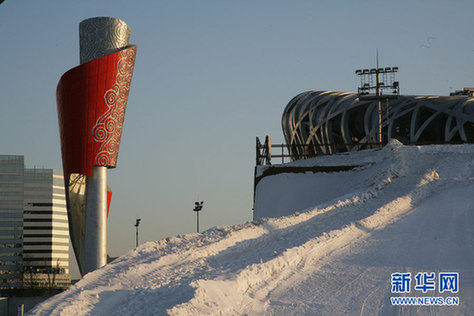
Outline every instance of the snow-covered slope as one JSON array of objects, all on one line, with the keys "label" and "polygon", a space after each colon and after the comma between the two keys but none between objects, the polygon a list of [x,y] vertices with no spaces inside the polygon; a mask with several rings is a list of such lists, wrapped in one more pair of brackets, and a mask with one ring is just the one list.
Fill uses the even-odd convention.
[{"label": "snow-covered slope", "polygon": [[[30,315],[254,315],[361,315],[436,314],[467,315],[474,310],[474,145],[406,147],[394,141],[383,149],[316,159],[299,163],[328,165],[364,163],[366,167],[338,174],[345,183],[340,185],[335,180],[333,190],[337,192],[317,205],[285,217],[259,220],[241,225],[217,227],[200,234],[190,234],[144,244],[97,271],[90,273],[74,286],[36,307]],[[411,272],[413,276],[418,272],[459,272],[459,293],[411,293],[412,296],[457,296],[461,303],[457,306],[436,306],[400,307],[391,305],[391,272]],[[307,188],[310,175],[303,174],[300,183]]]}]

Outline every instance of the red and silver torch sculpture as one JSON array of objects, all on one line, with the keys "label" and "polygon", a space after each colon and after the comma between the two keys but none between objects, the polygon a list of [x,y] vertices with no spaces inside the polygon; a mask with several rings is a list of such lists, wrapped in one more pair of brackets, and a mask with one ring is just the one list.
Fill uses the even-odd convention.
[{"label": "red and silver torch sculpture", "polygon": [[128,44],[130,34],[128,26],[122,20],[106,17],[98,17],[82,21],[79,26],[80,40],[80,65],[68,71],[61,77],[57,89],[57,103],[64,176],[66,187],[70,236],[81,274],[83,275],[106,264],[107,224],[108,209],[110,204],[111,194],[107,184],[107,169],[116,167],[126,106],[133,72],[137,46]]}]

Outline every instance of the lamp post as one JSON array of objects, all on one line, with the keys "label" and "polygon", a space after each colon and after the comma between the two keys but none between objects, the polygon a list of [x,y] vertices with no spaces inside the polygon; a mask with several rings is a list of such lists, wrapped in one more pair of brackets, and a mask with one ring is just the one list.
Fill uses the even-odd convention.
[{"label": "lamp post", "polygon": [[138,230],[141,219],[136,219],[136,222],[134,226],[136,227],[136,247],[138,247]]},{"label": "lamp post", "polygon": [[195,206],[193,210],[194,211],[196,212],[197,216],[197,231],[199,234],[199,213],[202,209],[203,208],[203,204],[204,202],[202,201],[200,202],[195,202]]}]

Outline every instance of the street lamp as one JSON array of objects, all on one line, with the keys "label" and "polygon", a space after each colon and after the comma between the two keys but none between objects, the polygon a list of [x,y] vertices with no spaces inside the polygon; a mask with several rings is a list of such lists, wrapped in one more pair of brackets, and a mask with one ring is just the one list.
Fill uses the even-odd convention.
[{"label": "street lamp", "polygon": [[137,218],[139,219],[136,219],[136,222],[134,226],[136,227],[136,247],[138,247],[138,230],[141,219]]},{"label": "street lamp", "polygon": [[193,210],[194,211],[196,212],[197,216],[197,231],[199,234],[199,213],[202,209],[203,208],[203,204],[204,202],[202,201],[200,202],[195,202],[195,206]]}]

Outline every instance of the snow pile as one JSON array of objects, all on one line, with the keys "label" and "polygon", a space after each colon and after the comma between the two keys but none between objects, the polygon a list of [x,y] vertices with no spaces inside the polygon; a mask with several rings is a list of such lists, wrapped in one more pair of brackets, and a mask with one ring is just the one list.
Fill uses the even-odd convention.
[{"label": "snow pile", "polygon": [[[463,315],[474,309],[474,161],[474,145],[407,147],[393,141],[383,149],[314,159],[297,163],[325,165],[364,164],[360,169],[335,174],[335,178],[324,183],[332,174],[277,175],[265,178],[265,191],[282,194],[282,177],[290,179],[293,192],[314,190],[315,204],[293,209],[300,211],[285,217],[260,219],[243,225],[217,227],[200,234],[190,234],[144,244],[108,265],[85,276],[80,282],[35,308],[30,315],[216,315],[359,314],[364,315],[409,313],[422,315],[428,312]],[[397,307],[390,304],[390,273],[403,272],[457,271],[460,275],[461,288],[457,295],[462,303],[456,307]],[[264,206],[269,215],[282,210],[276,205]],[[295,193],[293,205],[299,205],[301,196]],[[285,197],[291,201],[292,194]]]},{"label": "snow pile", "polygon": [[[357,196],[364,198],[369,196],[373,198],[380,187],[385,185],[394,177],[407,174],[418,167],[407,161],[411,157],[404,157],[409,154],[407,148],[398,153],[399,148],[404,145],[394,140],[382,150],[378,149],[327,156],[292,162],[284,165],[293,167],[316,166],[362,166],[350,172],[332,172],[328,173],[322,172],[316,173],[308,172],[304,174],[294,173],[286,173],[265,177],[257,184],[255,196],[255,218],[279,217],[290,215],[297,211],[312,210],[314,206],[327,202],[331,204],[344,197],[351,198]],[[270,166],[260,166],[257,171],[257,176],[261,175]],[[360,196],[361,190],[368,189],[365,195]]]}]

